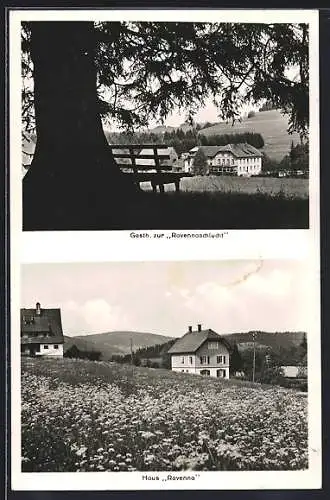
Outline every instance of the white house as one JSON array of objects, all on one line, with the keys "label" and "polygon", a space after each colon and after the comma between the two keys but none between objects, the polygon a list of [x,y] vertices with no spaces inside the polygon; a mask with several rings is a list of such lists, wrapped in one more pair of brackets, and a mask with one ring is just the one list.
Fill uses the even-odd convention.
[{"label": "white house", "polygon": [[200,149],[202,150],[207,158],[209,168],[208,173],[212,175],[227,175],[244,176],[249,177],[253,175],[260,175],[262,168],[262,153],[255,147],[247,143],[240,143],[238,144],[229,144],[225,146],[197,146],[189,151],[189,155],[185,160],[185,172],[190,173],[192,172],[193,162],[196,152]]},{"label": "white house", "polygon": [[64,338],[62,328],[60,309],[42,309],[38,301],[35,309],[21,309],[21,354],[27,356],[52,356],[63,357],[63,352]]},{"label": "white house", "polygon": [[199,323],[197,330],[193,331],[191,326],[189,326],[188,332],[182,337],[175,342],[168,352],[171,356],[171,369],[175,371],[229,379],[230,357],[230,344],[213,330],[209,329],[203,330]]},{"label": "white house", "polygon": [[291,378],[289,379],[300,378],[306,378],[307,376],[307,366],[287,365],[285,366],[281,366],[282,371],[285,378]]}]

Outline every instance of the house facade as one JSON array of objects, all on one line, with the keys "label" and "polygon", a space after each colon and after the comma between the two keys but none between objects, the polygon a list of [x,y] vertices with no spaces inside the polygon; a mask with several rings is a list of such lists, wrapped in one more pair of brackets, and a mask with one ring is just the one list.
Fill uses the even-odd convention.
[{"label": "house facade", "polygon": [[224,378],[229,379],[230,359],[230,346],[228,342],[211,329],[203,330],[199,324],[197,330],[193,331],[191,325],[186,334],[175,342],[168,352],[171,356],[171,368],[173,371],[182,372],[220,378]]},{"label": "house facade", "polygon": [[25,356],[52,356],[63,357],[64,338],[63,334],[60,309],[42,309],[38,301],[35,308],[29,309],[21,309],[21,354]]},{"label": "house facade", "polygon": [[262,170],[262,154],[258,149],[247,143],[242,143],[238,144],[229,144],[225,146],[199,146],[191,149],[185,160],[185,173],[192,173],[193,167],[193,163],[196,152],[200,149],[203,151],[207,159],[208,165],[208,175],[229,175],[249,177],[255,175],[259,175]]}]

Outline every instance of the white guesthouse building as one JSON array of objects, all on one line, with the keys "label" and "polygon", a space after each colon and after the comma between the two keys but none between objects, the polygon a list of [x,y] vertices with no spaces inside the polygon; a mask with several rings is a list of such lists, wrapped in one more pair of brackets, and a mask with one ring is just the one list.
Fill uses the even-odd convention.
[{"label": "white guesthouse building", "polygon": [[198,325],[198,329],[194,332],[191,326],[186,334],[175,342],[168,352],[171,356],[171,369],[174,371],[201,375],[229,379],[230,357],[230,344],[214,331],[210,329],[202,330],[201,325]]},{"label": "white guesthouse building", "polygon": [[200,149],[203,151],[207,159],[209,169],[208,170],[208,174],[213,175],[229,175],[250,177],[251,176],[260,174],[262,169],[262,153],[255,147],[247,143],[241,143],[237,144],[229,144],[225,146],[197,146],[189,151],[189,155],[185,158],[184,169],[186,173],[192,173],[194,159],[196,152]]}]

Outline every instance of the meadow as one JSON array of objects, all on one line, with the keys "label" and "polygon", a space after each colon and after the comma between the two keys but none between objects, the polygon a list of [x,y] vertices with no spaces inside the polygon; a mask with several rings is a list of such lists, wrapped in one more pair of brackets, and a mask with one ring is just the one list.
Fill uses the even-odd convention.
[{"label": "meadow", "polygon": [[[231,194],[246,194],[253,195],[260,194],[275,197],[280,195],[288,199],[308,199],[309,193],[309,179],[292,178],[256,177],[217,176],[194,176],[181,179],[180,188],[182,192],[194,192],[198,193],[205,192],[209,193],[211,192]],[[174,191],[174,184],[169,184],[165,186],[165,191]],[[143,189],[150,189],[150,184],[143,182]]]},{"label": "meadow", "polygon": [[163,370],[133,367],[106,362],[93,362],[81,360],[27,359],[22,359],[22,472],[113,471],[252,470],[300,470],[308,468],[307,437],[307,398],[296,392],[282,388],[229,380],[219,380]]}]

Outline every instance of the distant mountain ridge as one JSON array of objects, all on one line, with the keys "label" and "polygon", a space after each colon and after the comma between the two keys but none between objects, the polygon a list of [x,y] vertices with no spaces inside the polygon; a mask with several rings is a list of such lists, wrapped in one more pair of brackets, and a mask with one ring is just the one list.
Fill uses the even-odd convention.
[{"label": "distant mountain ridge", "polygon": [[131,347],[131,341],[133,351],[143,347],[154,346],[152,345],[163,344],[172,339],[172,337],[145,332],[127,331],[115,331],[109,332],[70,337],[65,335],[64,351],[68,350],[72,345],[76,345],[79,349],[83,350],[100,351],[102,354],[102,359],[109,359],[114,355],[124,355],[130,353]]},{"label": "distant mountain ridge", "polygon": [[248,332],[242,332],[223,335],[223,337],[232,342],[237,344],[239,348],[244,349],[244,344],[247,344],[246,347],[253,342],[253,333],[255,333],[255,342],[260,346],[266,346],[272,349],[275,353],[279,353],[281,348],[288,350],[301,344],[306,334],[305,332],[280,332],[250,331]]},{"label": "distant mountain ridge", "polygon": [[[65,352],[73,345],[84,351],[100,351],[102,359],[106,360],[110,359],[114,355],[126,355],[130,353],[131,345],[131,340],[133,352],[145,347],[150,347],[164,344],[176,338],[167,336],[144,332],[128,331],[115,331],[109,332],[72,337],[64,336],[64,350]],[[251,331],[247,332],[239,332],[220,335],[233,344],[237,344],[239,350],[250,349],[253,342],[253,333],[255,333],[255,340],[256,344],[259,349],[271,349],[274,353],[278,354],[283,350],[287,351],[300,345],[307,333],[303,332],[280,332]],[[152,357],[152,348],[149,353]]]}]

